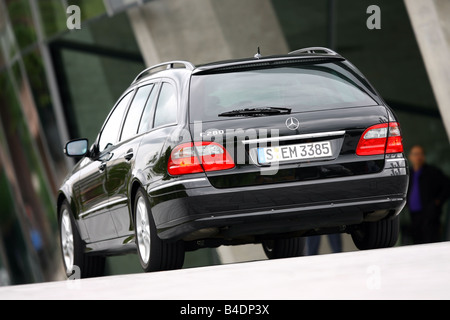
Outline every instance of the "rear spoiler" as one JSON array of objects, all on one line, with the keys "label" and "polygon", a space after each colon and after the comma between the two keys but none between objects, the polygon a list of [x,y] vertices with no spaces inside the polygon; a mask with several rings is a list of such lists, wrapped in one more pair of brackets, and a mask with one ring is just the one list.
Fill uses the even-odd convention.
[{"label": "rear spoiler", "polygon": [[235,71],[243,71],[256,69],[275,68],[283,65],[302,64],[314,64],[331,62],[342,61],[346,60],[342,56],[338,55],[324,54],[306,54],[303,52],[298,52],[294,51],[287,56],[270,57],[252,60],[247,59],[240,61],[235,61],[231,63],[221,63],[202,66],[196,68],[193,72],[194,75],[206,74],[225,73]]}]

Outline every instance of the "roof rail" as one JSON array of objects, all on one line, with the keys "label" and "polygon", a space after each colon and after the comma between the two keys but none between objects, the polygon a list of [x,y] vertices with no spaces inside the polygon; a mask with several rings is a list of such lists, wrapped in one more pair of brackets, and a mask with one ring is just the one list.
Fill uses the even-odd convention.
[{"label": "roof rail", "polygon": [[187,69],[191,71],[195,69],[195,67],[192,63],[187,61],[175,60],[176,61],[171,61],[158,64],[145,69],[145,70],[138,74],[136,78],[133,80],[132,84],[133,84],[137,81],[146,73],[154,69],[155,69],[166,66],[168,67],[165,69],[170,69],[174,68],[174,65],[177,64],[183,65],[185,69]]},{"label": "roof rail", "polygon": [[288,53],[290,54],[309,53],[324,53],[332,55],[339,55],[338,53],[328,48],[322,47],[309,47],[307,48],[299,49]]}]

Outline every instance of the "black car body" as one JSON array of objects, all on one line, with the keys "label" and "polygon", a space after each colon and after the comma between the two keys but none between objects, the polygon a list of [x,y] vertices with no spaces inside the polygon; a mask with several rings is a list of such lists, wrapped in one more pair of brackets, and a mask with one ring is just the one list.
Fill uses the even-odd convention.
[{"label": "black car body", "polygon": [[[303,251],[303,236],[342,232],[351,233],[356,245],[362,249],[393,246],[398,236],[398,214],[405,204],[408,181],[407,163],[404,157],[400,130],[395,115],[361,73],[349,62],[331,50],[323,48],[307,48],[285,55],[219,62],[196,67],[187,62],[176,61],[149,68],[139,75],[118,101],[93,145],[87,151],[84,139],[69,143],[66,148],[67,155],[83,156],[64,182],[58,197],[58,213],[66,209],[70,216],[77,249],[86,260],[136,250],[136,208],[149,213],[151,239],[176,258],[176,262],[162,262],[152,266],[141,262],[147,271],[181,267],[184,251],[208,246],[213,247],[225,244],[263,243],[268,256],[272,258],[301,255]],[[150,260],[164,260],[164,252],[159,254],[149,249]],[[70,147],[82,144],[81,150],[71,152]],[[145,199],[136,203],[136,194]],[[86,270],[85,276],[97,274]],[[160,66],[167,69],[155,72]]]}]

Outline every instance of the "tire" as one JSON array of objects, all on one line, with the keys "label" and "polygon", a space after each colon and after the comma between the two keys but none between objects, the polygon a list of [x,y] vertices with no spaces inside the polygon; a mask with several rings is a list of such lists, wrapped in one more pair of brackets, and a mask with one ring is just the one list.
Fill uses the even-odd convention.
[{"label": "tire", "polygon": [[365,250],[372,249],[393,247],[396,243],[398,239],[399,235],[399,216],[390,219],[386,219],[376,222],[366,222],[361,224],[359,228],[351,233],[353,241],[356,247],[361,250]]},{"label": "tire", "polygon": [[294,238],[267,240],[262,243],[263,248],[266,255],[270,259],[276,259],[305,256],[305,251],[306,239],[302,237],[296,237]]},{"label": "tire", "polygon": [[142,188],[137,191],[135,199],[134,209],[135,217],[135,236],[138,254],[141,265],[145,272],[149,272],[169,270],[174,270],[182,268],[184,261],[185,253],[183,241],[170,242],[162,240],[158,237],[156,227],[150,209],[150,203],[145,192]]},{"label": "tire", "polygon": [[85,245],[81,238],[68,202],[64,200],[59,213],[59,224],[61,252],[62,253],[63,263],[67,277],[74,277],[87,278],[104,276],[105,271],[105,257],[99,256],[87,255],[85,252]]}]

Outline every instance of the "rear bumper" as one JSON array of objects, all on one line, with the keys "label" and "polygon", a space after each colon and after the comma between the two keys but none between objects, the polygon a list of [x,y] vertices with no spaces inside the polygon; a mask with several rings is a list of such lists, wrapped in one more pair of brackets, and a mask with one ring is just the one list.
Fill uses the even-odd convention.
[{"label": "rear bumper", "polygon": [[[222,237],[231,238],[245,236],[284,233],[359,224],[364,221],[375,221],[383,218],[387,215],[397,215],[405,205],[408,182],[408,174],[404,159],[394,161],[387,161],[384,170],[379,173],[340,178],[262,185],[249,187],[220,189],[214,187],[203,177],[172,183],[148,190],[152,207],[152,213],[161,239],[176,239],[191,238],[194,232],[213,227]],[[399,161],[404,166],[398,166]]]}]

